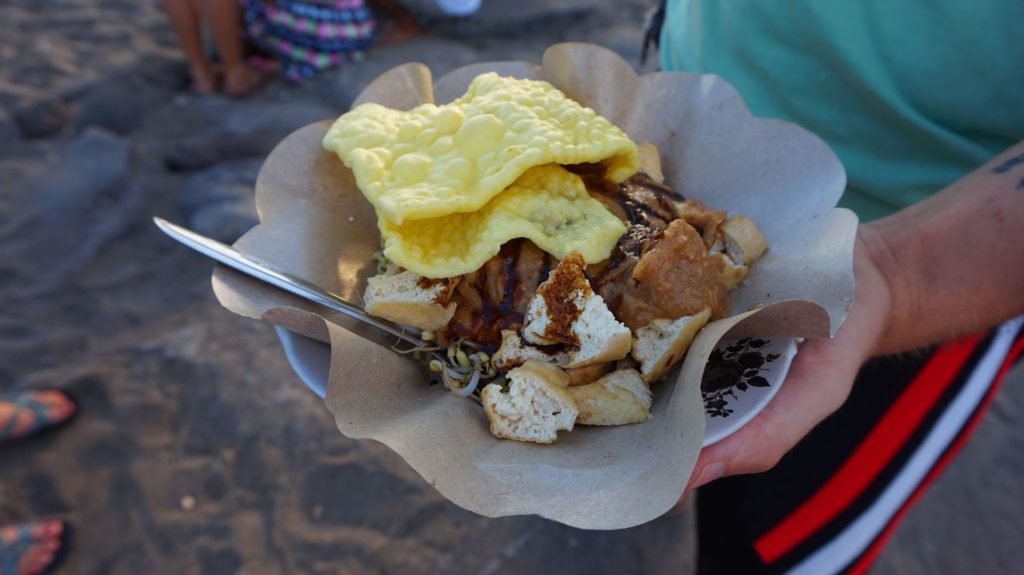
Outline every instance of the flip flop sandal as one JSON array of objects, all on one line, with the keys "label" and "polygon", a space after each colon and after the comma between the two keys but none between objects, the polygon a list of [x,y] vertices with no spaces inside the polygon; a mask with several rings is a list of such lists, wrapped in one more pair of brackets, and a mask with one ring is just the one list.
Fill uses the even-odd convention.
[{"label": "flip flop sandal", "polygon": [[[6,395],[0,395],[0,400],[13,404],[14,409],[7,422],[0,430],[0,442],[29,437],[44,429],[62,426],[72,419],[77,412],[77,403],[66,391],[53,390],[61,394],[76,407],[71,416],[61,420],[52,419],[48,413],[48,405],[35,399],[31,392]],[[32,413],[33,418],[28,427],[16,434],[14,432],[21,414],[26,410]]]},{"label": "flip flop sandal", "polygon": [[[8,543],[0,545],[0,575],[18,574],[18,561],[34,546],[35,541],[32,537],[32,532],[42,523],[29,523],[19,527],[14,539]],[[68,525],[62,522],[61,542],[49,565],[41,573],[49,573],[55,567],[66,552],[66,541],[64,535],[67,531]]]}]

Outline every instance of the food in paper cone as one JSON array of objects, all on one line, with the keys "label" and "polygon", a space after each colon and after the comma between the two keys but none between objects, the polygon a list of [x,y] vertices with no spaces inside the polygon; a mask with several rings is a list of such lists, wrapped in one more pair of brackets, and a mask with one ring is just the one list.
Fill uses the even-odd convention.
[{"label": "food in paper cone", "polygon": [[682,360],[693,338],[706,323],[729,313],[729,294],[768,247],[754,222],[687,199],[663,184],[657,148],[647,143],[638,146],[620,129],[543,81],[514,79],[490,73],[477,76],[464,96],[445,106],[425,104],[405,112],[365,103],[337,119],[322,142],[353,170],[358,187],[375,208],[383,246],[378,275],[370,279],[364,298],[369,313],[423,330],[424,349],[447,350],[447,364],[434,359],[429,366],[459,395],[478,394],[495,437],[548,444],[575,425],[624,425],[650,420],[651,385]]}]

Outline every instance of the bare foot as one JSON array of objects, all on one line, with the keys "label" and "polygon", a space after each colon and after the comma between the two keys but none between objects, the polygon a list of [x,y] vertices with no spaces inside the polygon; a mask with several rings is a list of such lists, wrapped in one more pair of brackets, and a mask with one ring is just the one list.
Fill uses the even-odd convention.
[{"label": "bare foot", "polygon": [[40,391],[30,391],[9,395],[0,396],[0,441],[17,439],[45,428],[60,424],[68,420],[77,408],[74,403],[65,393],[54,390],[42,390]]},{"label": "bare foot", "polygon": [[206,65],[196,68],[192,68],[191,72],[192,82],[190,90],[194,93],[200,95],[211,95],[216,93],[219,85],[219,75],[217,70],[211,65]]},{"label": "bare foot", "polygon": [[224,78],[224,93],[228,96],[234,98],[241,98],[249,95],[264,85],[270,79],[269,75],[247,64],[242,64],[236,67],[227,69]]},{"label": "bare foot", "polygon": [[61,545],[61,538],[64,528],[60,521],[48,521],[46,522],[0,528],[0,569],[4,574],[21,575],[35,575],[43,572],[53,561]]}]

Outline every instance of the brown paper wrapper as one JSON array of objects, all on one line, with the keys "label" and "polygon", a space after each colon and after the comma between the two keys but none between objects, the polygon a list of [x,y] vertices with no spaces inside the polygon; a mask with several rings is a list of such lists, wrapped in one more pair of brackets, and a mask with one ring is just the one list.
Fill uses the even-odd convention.
[{"label": "brown paper wrapper", "polygon": [[[853,294],[852,253],[857,220],[850,211],[834,208],[846,184],[842,164],[820,139],[793,124],[752,117],[737,92],[718,77],[674,72],[637,76],[626,62],[611,51],[585,44],[560,44],[546,50],[541,65],[518,62],[484,63],[456,70],[432,84],[429,70],[421,64],[400,65],[375,80],[358,98],[405,110],[425,102],[445,103],[462,94],[474,76],[485,71],[546,80],[622,128],[637,142],[651,141],[660,149],[667,183],[689,198],[754,219],[764,233],[770,249],[732,296],[732,316],[706,326],[695,340],[676,377],[655,386],[651,422],[614,428],[578,427],[547,446],[497,440],[490,435],[480,406],[428,385],[422,366],[390,349],[395,341],[347,318],[219,266],[212,277],[215,294],[226,308],[332,344],[332,357],[326,402],[345,436],[383,441],[444,495],[463,508],[491,517],[533,513],[580,528],[617,529],[644,523],[669,510],[679,498],[697,459],[704,431],[704,413],[699,384],[709,354],[721,336],[829,337],[844,319]],[[351,172],[320,146],[329,120],[298,130],[283,141],[267,159],[257,179],[256,202],[261,222],[234,245],[239,249],[358,303],[373,266],[372,254],[380,248],[374,211],[355,186]]]}]

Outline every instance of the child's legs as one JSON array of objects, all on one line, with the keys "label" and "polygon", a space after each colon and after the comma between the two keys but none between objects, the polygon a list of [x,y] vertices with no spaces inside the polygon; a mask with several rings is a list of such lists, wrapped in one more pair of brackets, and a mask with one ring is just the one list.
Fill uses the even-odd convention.
[{"label": "child's legs", "polygon": [[215,77],[213,66],[204,53],[200,29],[198,0],[165,0],[164,4],[167,15],[189,63],[196,89],[203,92],[212,92],[215,88]]},{"label": "child's legs", "polygon": [[201,6],[202,14],[212,35],[219,56],[226,72],[244,65],[243,41],[240,6],[236,0],[201,0]]},{"label": "child's legs", "polygon": [[224,69],[224,91],[230,96],[243,96],[260,86],[267,79],[264,74],[248,65],[244,58],[244,53],[241,8],[237,0],[202,0],[201,6],[203,15],[213,37],[217,51]]}]

